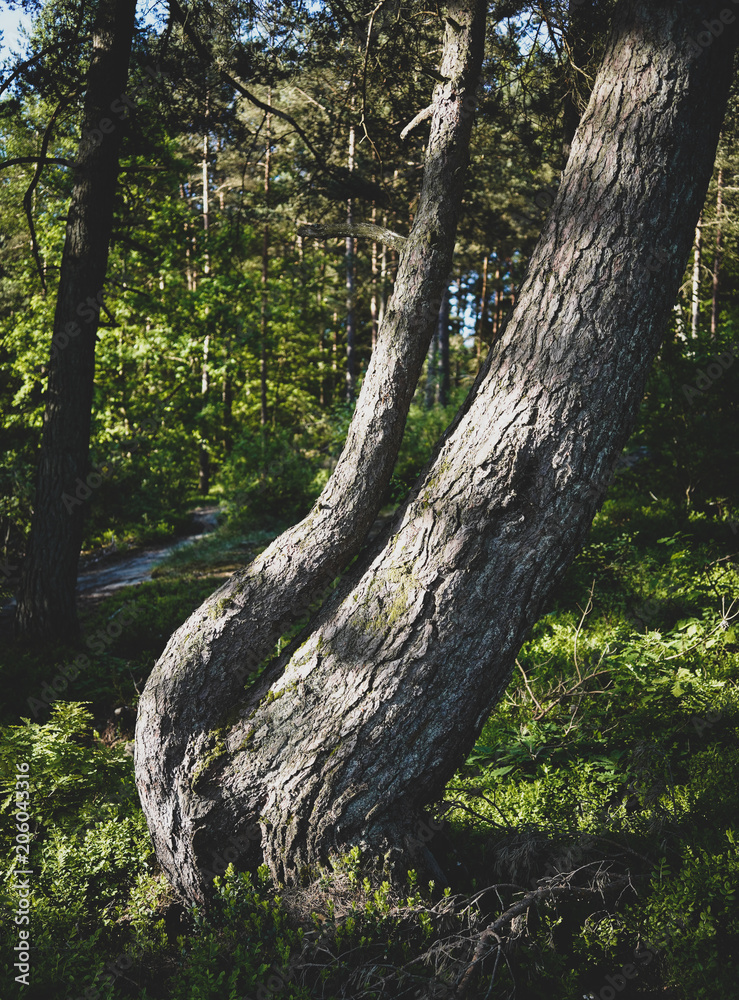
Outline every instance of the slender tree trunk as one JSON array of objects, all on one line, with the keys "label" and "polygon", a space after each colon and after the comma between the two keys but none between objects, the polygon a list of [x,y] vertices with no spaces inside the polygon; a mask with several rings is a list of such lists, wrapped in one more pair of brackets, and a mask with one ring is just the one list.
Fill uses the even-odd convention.
[{"label": "slender tree trunk", "polygon": [[[346,240],[345,267],[346,271],[346,400],[352,403],[355,397],[356,376],[355,337],[356,333],[355,306],[355,242],[353,237],[347,235]],[[352,124],[349,131],[348,164],[349,173],[353,172],[355,152],[355,130]],[[347,221],[350,227],[353,223],[353,201],[350,197],[347,202]]]},{"label": "slender tree trunk", "polygon": [[[373,352],[376,345],[377,335],[379,328],[379,297],[378,293],[379,285],[378,243],[373,240],[371,251],[371,292],[370,307],[371,329],[371,345]],[[377,213],[376,206],[373,202],[371,216],[371,221],[373,225],[377,224]]]},{"label": "slender tree trunk", "polygon": [[439,311],[437,323],[439,350],[439,386],[438,399],[440,406],[444,407],[448,405],[450,388],[449,344],[450,297],[449,286],[445,290]]},{"label": "slender tree trunk", "polygon": [[[135,16],[135,0],[101,0],[94,30],[84,107],[84,123],[75,166],[74,186],[68,216],[54,320],[47,397],[32,520],[18,597],[16,628],[20,634],[37,639],[74,639],[78,634],[75,593],[85,507],[101,477],[88,466],[94,371],[95,343],[103,300],[123,123],[111,116],[111,106],[125,93]],[[104,121],[114,126],[106,133],[98,127]]]},{"label": "slender tree trunk", "polygon": [[[270,245],[269,210],[271,175],[271,113],[266,115],[266,140],[264,178],[264,188],[266,219],[263,230],[261,282],[262,286],[261,305],[260,363],[260,421],[263,428],[267,425],[267,346],[269,334],[269,249]],[[268,98],[271,105],[271,98],[272,92],[270,87]]]},{"label": "slender tree trunk", "polygon": [[[387,278],[388,252],[387,246],[383,243],[380,258],[380,287],[378,317],[378,334],[384,320],[387,298],[388,283]],[[387,229],[387,213],[383,213],[383,227]],[[376,344],[376,340],[373,346],[373,351]]]},{"label": "slender tree trunk", "polygon": [[692,308],[691,315],[691,335],[693,339],[697,338],[699,329],[700,305],[700,290],[701,268],[702,246],[702,213],[699,218],[695,232],[693,256],[692,295],[691,304]]},{"label": "slender tree trunk", "polygon": [[[209,877],[226,856],[243,867],[263,857],[275,875],[288,881],[356,843],[383,859],[400,877],[409,863],[445,878],[416,832],[424,804],[435,800],[471,747],[508,681],[517,652],[582,542],[632,424],[682,276],[710,173],[731,80],[735,30],[714,40],[710,59],[691,59],[684,39],[719,9],[715,3],[679,8],[666,0],[618,3],[612,36],[553,207],[505,332],[493,347],[465,404],[389,529],[358,559],[309,625],[245,693],[241,687],[284,627],[283,604],[300,614],[316,595],[316,581],[331,578],[338,562],[323,557],[337,538],[343,554],[356,551],[341,529],[349,505],[356,516],[379,495],[376,470],[386,455],[390,411],[408,409],[390,366],[399,358],[414,390],[438,308],[427,308],[431,268],[438,302],[451,265],[445,214],[428,228],[430,208],[446,214],[454,186],[437,186],[470,137],[461,130],[459,69],[444,60],[428,150],[420,210],[401,258],[395,290],[361,394],[350,435],[370,434],[377,446],[366,465],[368,438],[350,440],[330,484],[303,525],[286,533],[249,568],[214,594],[172,638],[141,695],[136,741],[137,783],[160,863],[179,891],[189,899],[204,899]],[[444,54],[457,59],[484,35],[484,11],[461,4],[450,7]],[[656,277],[647,266],[657,241],[675,251]],[[399,317],[422,313],[424,336],[407,340]],[[446,156],[433,146],[444,135]]]},{"label": "slender tree trunk", "polygon": [[[204,257],[203,272],[205,277],[210,274],[210,260],[208,242],[210,219],[209,148],[207,128],[207,101],[206,104],[206,130],[203,137],[202,181],[202,202]],[[201,426],[201,437],[199,449],[199,492],[203,495],[207,495],[210,489],[210,457],[205,428]],[[209,387],[209,367],[210,333],[206,326],[203,344],[203,352],[201,370],[201,397],[203,412],[207,406]],[[205,323],[209,322],[208,317],[209,309],[205,309]],[[205,420],[204,416],[200,419]]]},{"label": "slender tree trunk", "polygon": [[498,264],[495,274],[495,298],[494,317],[493,342],[496,340],[501,330],[502,318],[502,303],[503,287],[500,268]]},{"label": "slender tree trunk", "polygon": [[[189,220],[185,218],[184,227],[185,261],[186,287],[188,291],[194,291],[195,287],[192,268],[192,252],[193,252],[191,235],[190,234],[191,228]],[[184,183],[179,185],[180,195],[189,211],[189,200]]]},{"label": "slender tree trunk", "polygon": [[[222,413],[223,435],[223,445],[225,454],[229,456],[233,447],[233,391],[232,378],[229,370],[227,369],[224,375],[222,390]],[[227,343],[227,362],[230,358],[230,347]]]},{"label": "slender tree trunk", "polygon": [[424,408],[431,409],[437,401],[437,391],[438,387],[437,372],[437,362],[439,335],[439,326],[437,325],[431,339],[427,356],[427,361],[426,382],[424,396]]},{"label": "slender tree trunk", "polygon": [[712,284],[711,335],[715,337],[718,329],[719,307],[719,288],[722,253],[723,221],[723,169],[719,168],[717,180],[716,225],[716,241],[713,265]]},{"label": "slender tree trunk", "polygon": [[478,321],[477,340],[477,356],[478,366],[482,359],[482,352],[484,340],[485,324],[487,307],[488,285],[488,271],[489,255],[487,252],[483,259],[482,286]]}]

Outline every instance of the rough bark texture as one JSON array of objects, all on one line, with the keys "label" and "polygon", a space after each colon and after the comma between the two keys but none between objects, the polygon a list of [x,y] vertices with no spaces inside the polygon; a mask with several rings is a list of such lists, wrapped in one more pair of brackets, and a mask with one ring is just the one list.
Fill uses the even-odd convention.
[{"label": "rough bark texture", "polygon": [[[436,87],[421,195],[413,227],[401,251],[395,292],[387,308],[341,458],[329,482],[306,519],[285,533],[254,562],[222,587],[175,633],[152,674],[140,701],[136,740],[137,782],[160,862],[176,887],[191,899],[203,898],[201,837],[211,803],[192,789],[193,776],[204,777],[203,760],[213,759],[222,745],[218,734],[235,720],[223,718],[230,711],[249,713],[258,704],[279,668],[272,668],[245,698],[244,683],[271,652],[277,639],[308,610],[357,553],[378,512],[400,447],[407,414],[421,371],[451,263],[469,151],[475,92],[482,62],[485,15],[485,0],[456,0],[450,6],[440,71],[446,82]],[[233,829],[235,834],[253,821],[245,814]]]},{"label": "rough bark texture", "polygon": [[[141,699],[136,748],[137,781],[160,861],[178,890],[193,901],[204,898],[208,874],[230,859],[246,865],[263,856],[276,876],[290,881],[316,862],[356,844],[384,857],[390,869],[413,863],[438,871],[435,860],[415,837],[422,806],[436,798],[469,750],[507,683],[517,651],[585,537],[612,467],[629,433],[685,267],[698,214],[708,185],[730,80],[735,37],[727,32],[713,42],[710,54],[691,58],[688,41],[720,5],[624,0],[615,13],[612,36],[555,202],[508,325],[494,346],[466,403],[389,531],[351,569],[304,635],[242,695],[253,636],[269,632],[264,593],[255,591],[248,573],[213,596],[170,642]],[[268,581],[281,566],[300,601],[305,591],[292,582],[292,559],[309,566],[314,539],[303,531],[300,550],[285,535],[263,571]],[[657,273],[652,263],[656,245],[669,248],[669,261]],[[251,589],[251,604],[233,609],[240,585]],[[408,268],[399,278],[396,295],[408,290]],[[416,245],[412,233],[401,269]],[[361,478],[349,488],[362,492]]]},{"label": "rough bark texture", "polygon": [[135,15],[135,0],[103,0],[100,5],[88,73],[83,130],[75,168],[75,180],[68,218],[55,313],[49,370],[48,399],[45,414],[31,529],[24,562],[16,616],[16,631],[33,638],[75,638],[78,632],[75,595],[85,502],[93,491],[87,483],[95,346],[105,280],[118,168],[118,154],[123,125],[114,107],[122,108],[121,95],[125,92]]}]

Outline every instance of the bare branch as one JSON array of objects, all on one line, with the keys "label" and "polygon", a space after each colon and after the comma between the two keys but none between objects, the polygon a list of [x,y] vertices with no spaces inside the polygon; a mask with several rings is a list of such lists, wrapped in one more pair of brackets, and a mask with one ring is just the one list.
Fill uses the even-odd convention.
[{"label": "bare branch", "polygon": [[417,126],[427,119],[430,118],[433,113],[434,105],[432,104],[417,114],[411,122],[403,128],[400,134],[400,139],[405,139],[410,132]]},{"label": "bare branch", "polygon": [[0,162],[0,169],[18,165],[34,163],[47,164],[55,164],[70,167],[74,167],[74,162],[65,158],[53,157],[26,156],[3,161]]},{"label": "bare branch", "polygon": [[64,107],[64,101],[57,106],[48,123],[42,139],[40,155],[37,160],[36,170],[23,199],[23,203],[27,218],[31,239],[32,250],[41,283],[43,295],[46,295],[47,289],[33,218],[33,194],[40,178],[44,164],[47,160],[46,153],[52,134],[56,119]]},{"label": "bare branch", "polygon": [[333,237],[350,237],[368,238],[400,251],[406,243],[406,237],[380,226],[369,223],[353,223],[343,222],[332,224],[306,224],[299,227],[296,233],[302,237],[313,237],[319,239],[327,239]]}]

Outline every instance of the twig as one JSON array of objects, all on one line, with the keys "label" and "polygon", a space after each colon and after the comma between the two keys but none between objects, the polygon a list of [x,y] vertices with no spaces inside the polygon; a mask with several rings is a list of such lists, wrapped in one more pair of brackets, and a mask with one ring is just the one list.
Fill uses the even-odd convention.
[{"label": "twig", "polygon": [[405,139],[412,130],[432,115],[434,110],[434,105],[431,104],[416,115],[403,129],[400,134],[400,139]]},{"label": "twig", "polygon": [[543,708],[535,696],[531,688],[526,674],[518,658],[516,658],[515,662],[523,676],[527,691],[541,713],[543,713]]},{"label": "twig", "polygon": [[[542,887],[528,894],[511,906],[485,929],[479,936],[472,960],[463,974],[457,987],[456,998],[463,998],[466,994],[476,967],[484,957],[487,943],[494,938],[500,950],[501,942],[499,932],[517,916],[525,912],[535,903],[542,899],[567,896],[576,899],[586,899],[596,895],[603,895],[603,888],[579,888],[568,885],[558,887]],[[612,889],[630,884],[630,879],[623,877],[612,882],[605,888]]]}]

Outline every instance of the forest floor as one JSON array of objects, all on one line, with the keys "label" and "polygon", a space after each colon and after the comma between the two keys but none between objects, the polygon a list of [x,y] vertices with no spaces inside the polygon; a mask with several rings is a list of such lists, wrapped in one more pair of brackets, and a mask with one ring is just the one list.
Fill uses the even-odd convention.
[{"label": "forest floor", "polygon": [[[486,997],[545,1000],[704,1000],[733,995],[736,975],[728,955],[739,955],[739,668],[737,536],[728,522],[702,514],[680,514],[645,495],[610,499],[595,520],[588,542],[521,651],[510,686],[438,803],[431,803],[418,839],[430,844],[448,877],[448,886],[421,885],[412,871],[402,898],[358,851],[340,860],[307,887],[273,886],[269,873],[226,870],[218,882],[217,908],[208,915],[178,905],[157,865],[135,791],[130,751],[138,695],[172,631],[228,576],[273,541],[281,526],[219,526],[192,540],[89,560],[83,569],[93,583],[80,597],[80,616],[89,664],[58,694],[54,664],[70,663],[79,650],[49,649],[41,656],[9,642],[0,647],[5,700],[0,738],[0,796],[8,795],[12,761],[28,760],[33,773],[34,987],[21,993],[26,1000],[84,995],[95,1000],[344,1000],[456,997],[470,967],[468,1000]],[[11,970],[0,965],[1,996],[16,997]],[[104,984],[104,968],[124,959],[128,965]],[[11,869],[5,871],[0,891],[12,897]],[[210,507],[199,512],[210,529],[217,513]],[[133,608],[129,625],[111,630]]]}]

